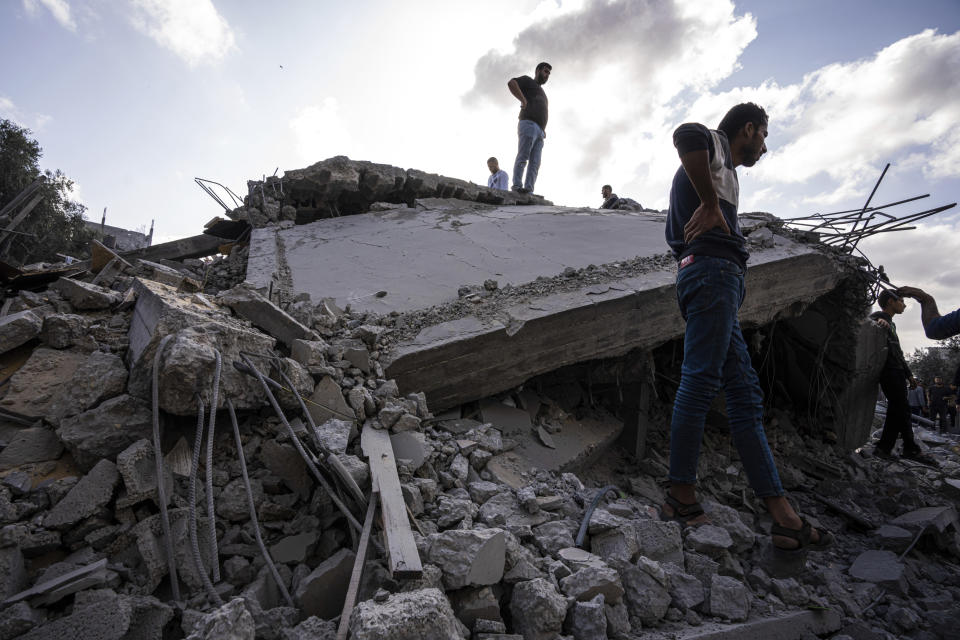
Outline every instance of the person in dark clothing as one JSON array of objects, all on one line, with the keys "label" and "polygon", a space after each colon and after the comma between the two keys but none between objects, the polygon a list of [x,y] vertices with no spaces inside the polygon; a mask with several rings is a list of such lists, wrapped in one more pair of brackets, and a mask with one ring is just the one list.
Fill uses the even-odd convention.
[{"label": "person in dark clothing", "polygon": [[619,201],[618,196],[613,191],[611,185],[604,185],[602,188],[601,193],[604,200],[600,208],[603,209],[615,209]]},{"label": "person in dark clothing", "polygon": [[947,431],[948,409],[948,403],[947,399],[950,395],[950,388],[944,384],[942,377],[936,376],[934,380],[934,385],[930,387],[929,392],[930,420],[938,423],[940,433]]},{"label": "person in dark clothing", "polygon": [[763,109],[751,102],[732,107],[715,131],[700,124],[682,124],[673,134],[681,164],[671,187],[666,239],[679,263],[676,284],[678,302],[686,324],[680,385],[674,401],[670,440],[670,485],[660,517],[687,525],[701,524],[708,520],[696,498],[697,468],[706,415],[716,394],[724,390],[731,434],[751,487],[766,505],[775,523],[771,531],[773,547],[784,552],[824,548],[832,542],[832,535],[817,530],[799,516],[787,500],[763,429],[763,394],[736,316],[745,296],[744,277],[748,253],[737,223],[738,191],[737,166],[753,166],[766,151],[767,116]]},{"label": "person in dark clothing", "polygon": [[908,400],[911,413],[917,416],[922,416],[926,413],[927,409],[926,391],[922,385],[918,382],[916,378],[911,378],[909,383]]},{"label": "person in dark clothing", "polygon": [[[527,76],[512,78],[507,84],[512,95],[520,101],[521,107],[518,126],[518,153],[514,164],[512,190],[532,194],[538,174],[548,117],[548,99],[541,85],[546,83],[552,71],[552,66],[546,62],[542,62],[537,65],[534,79]],[[526,167],[526,177],[524,181],[524,171]]]},{"label": "person in dark clothing", "polygon": [[903,439],[903,457],[927,464],[935,464],[934,460],[922,452],[913,435],[907,392],[907,381],[913,377],[904,357],[897,334],[893,316],[902,313],[906,307],[902,297],[888,290],[883,290],[878,299],[878,305],[882,308],[869,316],[887,331],[887,357],[879,381],[880,387],[887,399],[887,414],[881,436],[875,447],[875,453],[878,457],[889,458],[893,457],[892,451],[898,437]]}]

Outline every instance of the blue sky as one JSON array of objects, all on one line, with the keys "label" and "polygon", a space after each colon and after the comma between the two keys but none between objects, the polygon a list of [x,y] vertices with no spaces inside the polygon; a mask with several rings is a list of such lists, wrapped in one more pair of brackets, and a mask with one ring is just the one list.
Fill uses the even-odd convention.
[{"label": "blue sky", "polygon": [[[555,69],[546,89],[552,103],[538,190],[558,204],[597,206],[603,182],[651,207],[664,207],[676,159],[669,136],[678,123],[692,119],[714,125],[729,105],[746,99],[762,103],[771,115],[769,153],[756,167],[741,172],[742,210],[765,210],[784,217],[861,205],[886,161],[894,164],[876,197],[881,202],[929,192],[931,205],[960,201],[960,4],[957,0],[894,1],[648,0],[489,0],[483,3],[438,1],[328,3],[311,1],[272,3],[211,0],[9,0],[0,4],[0,114],[32,129],[44,149],[43,167],[61,169],[77,182],[77,195],[97,220],[104,206],[110,223],[131,228],[146,227],[155,218],[158,241],[194,234],[219,210],[192,182],[194,175],[221,181],[244,194],[247,179],[304,166],[337,154],[484,181],[486,156],[497,155],[508,168],[515,152],[516,102],[505,90],[509,77],[531,73],[538,60],[550,59]],[[952,308],[959,304],[960,213],[951,212],[914,231],[871,240],[865,248],[899,283],[925,286]],[[926,345],[911,309],[901,322],[907,347]]]}]

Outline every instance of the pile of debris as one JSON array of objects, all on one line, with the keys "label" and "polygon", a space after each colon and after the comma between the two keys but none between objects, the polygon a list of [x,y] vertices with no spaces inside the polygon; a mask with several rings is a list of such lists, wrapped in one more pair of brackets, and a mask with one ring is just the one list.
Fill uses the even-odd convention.
[{"label": "pile of debris", "polygon": [[[679,638],[947,638],[960,622],[960,524],[954,504],[960,492],[960,451],[955,440],[920,432],[941,468],[871,458],[866,452],[824,442],[823,430],[800,408],[773,408],[766,427],[785,486],[804,514],[839,537],[834,549],[786,565],[771,558],[769,517],[749,491],[720,408],[710,414],[699,475],[710,524],[686,529],[658,518],[666,475],[667,427],[676,371],[660,365],[655,372],[643,446],[613,447],[624,426],[618,408],[600,401],[592,380],[549,373],[487,398],[432,413],[424,393],[403,393],[384,371],[398,337],[428,321],[422,313],[376,315],[299,295],[278,307],[274,297],[242,283],[246,250],[241,241],[212,263],[194,256],[216,242],[200,238],[179,259],[114,256],[95,273],[79,268],[44,289],[7,296],[0,319],[0,640],[69,637],[124,638],[409,639],[420,638],[496,640]],[[557,276],[556,287],[572,277],[602,280],[625,266],[601,265]],[[566,439],[584,439],[589,432],[600,435],[556,465],[536,462],[563,457]],[[303,186],[287,172],[284,195],[311,209]],[[404,194],[416,172],[395,175],[392,194]],[[378,174],[373,164],[353,182]],[[374,191],[364,201],[384,201],[384,193]]]}]

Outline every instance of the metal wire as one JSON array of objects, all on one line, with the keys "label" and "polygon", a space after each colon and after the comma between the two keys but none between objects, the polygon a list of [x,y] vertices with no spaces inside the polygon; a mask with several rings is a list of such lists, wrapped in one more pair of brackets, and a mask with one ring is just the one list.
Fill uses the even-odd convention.
[{"label": "metal wire", "polygon": [[215,368],[207,439],[206,460],[206,494],[208,517],[208,528],[210,540],[210,561],[214,583],[220,581],[219,555],[217,537],[215,508],[213,494],[213,456],[215,429],[215,422],[222,366],[221,353],[214,348],[215,360]]},{"label": "metal wire", "polygon": [[251,486],[249,481],[237,419],[232,401],[228,397],[227,405],[236,444],[242,477],[247,497],[250,518],[254,530],[256,541],[270,572],[289,607],[296,606],[278,572],[274,563],[263,541],[257,516]]},{"label": "metal wire", "polygon": [[164,467],[160,436],[159,417],[159,366],[162,353],[165,347],[172,338],[172,334],[168,334],[162,338],[155,352],[152,375],[152,415],[153,439],[158,499],[167,555],[167,561],[173,597],[177,601],[181,600],[171,530],[167,505],[167,498],[164,483]]},{"label": "metal wire", "polygon": [[362,526],[336,493],[319,471],[304,448],[298,437],[284,414],[263,375],[253,364],[246,355],[240,354],[244,361],[261,384],[274,411],[285,427],[295,447],[314,477],[327,493],[349,522],[357,531],[362,531]]},{"label": "metal wire", "polygon": [[208,573],[203,564],[199,545],[196,500],[196,489],[200,456],[200,451],[202,447],[202,436],[204,428],[204,404],[201,396],[197,394],[198,409],[196,434],[194,444],[188,494],[189,512],[189,533],[191,546],[192,558],[195,569],[200,576],[209,599],[218,606],[223,606],[223,600],[216,591],[209,578]]},{"label": "metal wire", "polygon": [[581,547],[584,541],[592,514],[602,498],[609,492],[614,491],[619,495],[624,495],[624,492],[615,485],[607,485],[598,492],[587,509],[578,532],[575,542],[575,547]]}]

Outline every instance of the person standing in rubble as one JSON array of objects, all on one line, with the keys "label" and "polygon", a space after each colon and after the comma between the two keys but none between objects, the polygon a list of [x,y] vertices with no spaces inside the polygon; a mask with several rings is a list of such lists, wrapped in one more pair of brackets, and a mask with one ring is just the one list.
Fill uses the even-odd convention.
[{"label": "person standing in rubble", "polygon": [[945,385],[941,376],[935,376],[934,385],[928,390],[930,411],[930,419],[938,424],[940,433],[947,431],[948,409],[948,397],[950,393],[949,387]]},{"label": "person standing in rubble", "polygon": [[927,412],[927,406],[926,391],[922,384],[915,378],[911,378],[909,383],[910,387],[908,393],[908,401],[911,413],[917,416],[924,416]]},{"label": "person standing in rubble", "polygon": [[880,375],[879,384],[887,400],[887,413],[882,432],[874,450],[876,456],[889,459],[894,457],[892,451],[899,436],[903,441],[903,450],[902,457],[926,464],[935,465],[935,461],[922,452],[914,437],[907,393],[907,381],[913,377],[901,348],[893,317],[903,312],[906,307],[903,298],[892,291],[885,290],[880,293],[877,302],[880,308],[869,317],[885,330],[886,334],[887,357]]},{"label": "person standing in rubble", "polygon": [[500,169],[498,159],[495,157],[490,157],[487,162],[487,165],[491,175],[488,178],[488,187],[503,190],[508,190],[509,186],[508,184],[509,178],[505,171]]},{"label": "person standing in rubble", "polygon": [[790,553],[830,546],[833,535],[814,528],[794,510],[786,498],[764,430],[762,415],[763,395],[736,315],[745,297],[744,277],[748,255],[737,217],[739,194],[737,166],[753,166],[767,150],[768,117],[764,110],[751,102],[730,108],[716,130],[690,123],[679,126],[672,136],[682,164],[673,178],[665,237],[678,262],[676,286],[678,302],[686,323],[682,369],[671,422],[669,488],[660,516],[687,526],[709,521],[695,495],[698,462],[706,415],[716,394],[724,389],[731,433],[752,489],[764,502],[774,521],[771,532],[774,548]]},{"label": "person standing in rubble", "polygon": [[[548,118],[548,99],[542,87],[548,80],[552,71],[552,66],[545,61],[536,65],[534,78],[523,76],[512,78],[508,83],[508,88],[513,96],[517,98],[521,105],[518,127],[518,151],[514,165],[512,190],[522,193],[533,193],[538,174],[545,137],[545,130]],[[524,168],[527,173],[524,180]]]}]

